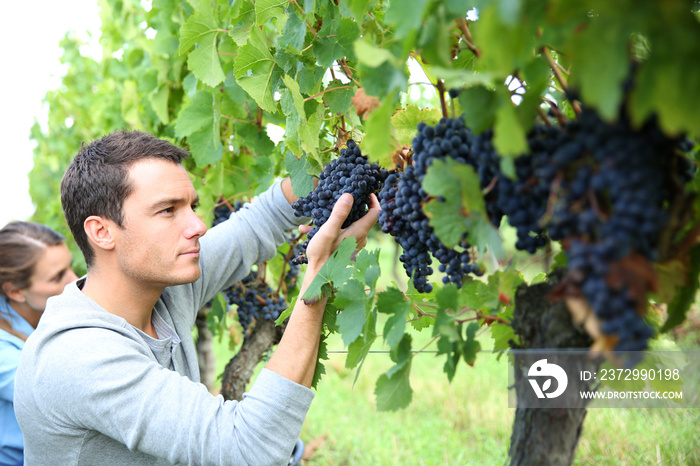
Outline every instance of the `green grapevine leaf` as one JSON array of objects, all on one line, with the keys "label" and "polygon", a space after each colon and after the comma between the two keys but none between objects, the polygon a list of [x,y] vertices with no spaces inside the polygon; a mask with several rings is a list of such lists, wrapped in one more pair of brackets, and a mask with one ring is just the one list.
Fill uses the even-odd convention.
[{"label": "green grapevine leaf", "polygon": [[422,25],[423,15],[429,0],[404,0],[402,1],[391,2],[384,19],[389,24],[396,26],[396,31],[395,33],[398,38],[404,38]]},{"label": "green grapevine leaf", "polygon": [[349,279],[346,284],[338,289],[334,303],[338,307],[342,309],[337,318],[337,324],[345,346],[347,346],[359,337],[362,332],[365,322],[365,299],[364,284],[354,279]]},{"label": "green grapevine leaf", "polygon": [[143,127],[139,113],[140,105],[140,101],[137,89],[137,83],[131,79],[124,82],[124,89],[122,95],[122,105],[121,107],[124,120],[132,127],[136,129],[143,129]]},{"label": "green grapevine leaf", "polygon": [[399,145],[412,145],[412,139],[416,136],[417,132],[416,128],[419,122],[424,122],[431,126],[437,124],[442,116],[441,112],[437,109],[420,109],[417,105],[410,104],[404,109],[398,110],[391,118],[392,124],[396,131],[396,134]]},{"label": "green grapevine leaf", "polygon": [[303,48],[307,29],[304,21],[300,19],[296,14],[291,13],[285,24],[284,30],[282,35],[280,38],[280,44],[283,48],[291,53],[299,54]]},{"label": "green grapevine leaf", "polygon": [[362,249],[357,255],[355,259],[355,265],[353,273],[353,277],[363,283],[370,288],[369,297],[373,297],[377,281],[381,273],[381,269],[379,263],[379,250],[371,251],[371,252],[366,249]]},{"label": "green grapevine leaf", "polygon": [[390,166],[391,162],[391,155],[393,147],[393,129],[391,123],[391,117],[395,109],[393,96],[388,98],[376,109],[370,114],[365,125],[366,129],[366,134],[362,142],[363,153],[372,161],[379,163],[380,166]]},{"label": "green grapevine leaf", "polygon": [[321,361],[324,360],[329,360],[327,351],[328,347],[327,343],[327,339],[325,335],[322,335],[320,340],[318,354],[318,358],[315,369],[313,378],[310,386],[316,390],[318,383],[323,375],[326,374],[325,367]]},{"label": "green grapevine leaf", "polygon": [[470,365],[473,365],[476,359],[477,353],[481,350],[481,346],[480,342],[476,340],[476,334],[480,327],[480,325],[476,322],[472,322],[467,326],[466,333],[466,340],[462,347],[462,354],[466,363]]},{"label": "green grapevine leaf", "polygon": [[[449,158],[443,161],[437,159],[430,167],[423,181],[422,185],[426,192],[436,198],[424,204],[424,210],[439,239],[448,247],[453,247],[459,243],[465,232],[468,232],[468,241],[483,250],[488,246],[498,258],[504,256],[500,237],[497,230],[493,227],[488,219],[478,177],[473,168],[466,164],[460,163]],[[445,198],[443,203],[438,197]]]},{"label": "green grapevine leaf", "polygon": [[221,30],[213,16],[200,13],[195,13],[184,23],[180,31],[180,54],[184,54],[197,44],[195,50],[189,53],[188,66],[199,80],[213,87],[223,81],[225,77],[217,52],[217,37]]},{"label": "green grapevine leaf", "polygon": [[227,307],[223,294],[219,293],[213,298],[211,309],[206,314],[207,327],[213,336],[217,336],[221,339],[225,325],[227,312]]},{"label": "green grapevine leaf", "polygon": [[375,393],[377,401],[377,409],[380,411],[391,411],[406,407],[411,402],[412,396],[412,391],[409,378],[412,359],[411,346],[411,335],[405,334],[401,342],[395,349],[390,352],[390,357],[396,364],[387,373],[380,376],[375,387]]},{"label": "green grapevine leaf", "polygon": [[352,269],[347,267],[351,264],[351,256],[356,247],[356,242],[354,238],[345,238],[338,247],[334,253],[323,266],[303,295],[303,300],[308,301],[316,302],[323,296],[330,296],[332,290],[331,283],[337,287],[345,283],[352,274]]},{"label": "green grapevine leaf", "polygon": [[149,100],[156,114],[162,123],[166,125],[170,122],[170,118],[167,104],[169,95],[170,88],[167,84],[161,86],[154,92],[149,95]]},{"label": "green grapevine leaf", "polygon": [[192,98],[189,104],[182,109],[175,122],[175,134],[179,137],[186,137],[203,128],[213,123],[212,108],[213,97],[210,93],[203,91],[198,91]]},{"label": "green grapevine leaf", "polygon": [[359,62],[372,68],[376,68],[386,62],[388,62],[394,66],[401,66],[400,60],[395,57],[389,50],[383,49],[371,43],[365,39],[359,39],[354,42],[354,48],[355,54],[358,58]]},{"label": "green grapevine leaf", "polygon": [[493,349],[496,351],[506,351],[510,349],[510,341],[518,341],[512,326],[501,323],[494,323],[489,327],[491,336],[493,340]]},{"label": "green grapevine leaf", "polygon": [[390,377],[385,374],[381,375],[377,381],[375,391],[378,411],[393,411],[404,408],[410,404],[412,400],[412,389],[410,385],[409,375],[411,365],[407,364],[397,371]]},{"label": "green grapevine leaf", "polygon": [[450,32],[452,25],[445,16],[445,12],[444,5],[439,5],[425,20],[425,24],[419,37],[418,44],[421,50],[421,55],[425,61],[438,66],[448,67],[450,63],[450,50],[452,49]]},{"label": "green grapevine leaf", "polygon": [[395,288],[391,288],[379,294],[377,301],[377,311],[381,313],[392,314],[387,320],[384,327],[384,340],[392,350],[402,340],[405,329],[407,317],[411,307],[410,303],[406,300],[402,292]]},{"label": "green grapevine leaf", "polygon": [[360,29],[356,22],[350,18],[340,18],[339,16],[333,19],[326,18],[319,34],[320,38],[315,41],[313,50],[319,65],[323,67],[328,67],[332,65],[333,61],[346,57],[351,60],[355,59],[353,44],[360,35]]},{"label": "green grapevine leaf", "polygon": [[298,158],[290,151],[288,151],[285,160],[287,170],[290,175],[290,179],[295,196],[299,197],[303,197],[309,194],[314,189],[313,180],[313,176],[309,173],[310,165],[306,156]]},{"label": "green grapevine leaf", "polygon": [[[495,2],[491,2],[479,10],[479,20],[471,24],[473,37],[478,37],[480,43],[489,44],[489,46],[484,48],[479,59],[485,69],[489,70],[495,75],[499,75],[505,78],[516,70],[521,69],[532,57],[532,52],[536,47],[536,29],[538,25],[535,21],[513,21],[513,16],[518,14],[511,8],[500,8]],[[537,14],[537,8],[531,8],[531,14]]]},{"label": "green grapevine leaf", "polygon": [[[622,88],[621,84],[629,72],[627,57],[629,46],[629,38],[632,32],[630,23],[613,18],[598,17],[579,33],[574,35],[572,39],[570,58],[572,67],[578,68],[574,84],[580,88],[583,99],[598,110],[603,118],[610,120],[616,118],[622,94]],[[605,43],[606,53],[602,54],[594,49]]]},{"label": "green grapevine leaf", "polygon": [[462,293],[465,297],[466,301],[470,308],[480,310],[486,312],[498,306],[500,274],[489,276],[488,283],[480,280],[472,280],[465,282],[462,288]]},{"label": "green grapevine leaf", "polygon": [[696,245],[690,251],[688,255],[690,264],[686,284],[678,290],[674,298],[668,305],[668,317],[660,331],[663,332],[670,330],[684,321],[687,313],[691,306],[695,301],[700,284],[699,280],[700,274],[700,245]]},{"label": "green grapevine leaf", "polygon": [[283,8],[290,2],[283,0],[255,0],[256,25],[264,25],[269,19],[279,16],[283,13]]},{"label": "green grapevine leaf", "polygon": [[308,123],[304,100],[299,90],[299,85],[289,76],[285,74],[283,81],[289,92],[292,98],[293,110],[289,108],[288,103],[284,104],[284,108],[289,110],[288,114],[296,115],[298,118],[297,132],[301,142],[301,147],[311,154],[317,153],[319,142],[318,137],[318,133],[314,133],[312,126]]},{"label": "green grapevine leaf", "polygon": [[[370,8],[370,4],[375,2],[375,0],[341,0],[340,7],[341,7],[341,11],[344,16],[352,16],[361,24],[367,12]],[[342,10],[347,10],[347,14],[345,11]]]},{"label": "green grapevine leaf", "polygon": [[464,109],[466,125],[473,131],[478,134],[493,126],[496,116],[495,109],[497,108],[498,96],[495,92],[482,86],[475,86],[464,90],[460,94],[459,101],[462,109]]},{"label": "green grapevine leaf", "polygon": [[493,145],[497,152],[504,156],[515,156],[528,152],[528,146],[525,131],[519,119],[515,107],[508,101],[500,105],[496,113],[496,120],[494,130]]},{"label": "green grapevine leaf", "polygon": [[328,91],[323,96],[323,101],[331,113],[343,115],[352,107],[352,98],[356,92],[356,88],[343,88],[348,86],[344,85],[340,80],[334,80],[329,83],[326,89]]},{"label": "green grapevine leaf", "polygon": [[236,132],[244,144],[251,149],[254,154],[266,156],[274,150],[275,145],[265,130],[260,131],[257,126],[244,123],[236,123]]},{"label": "green grapevine leaf", "polygon": [[240,85],[255,101],[261,108],[274,114],[276,106],[273,95],[281,76],[282,71],[276,64],[266,44],[260,28],[252,28],[248,43],[240,48],[234,64],[234,75]]},{"label": "green grapevine leaf", "polygon": [[247,41],[251,30],[255,24],[255,5],[254,0],[237,0],[233,5],[231,9],[231,23],[235,26],[229,29],[229,35],[234,42],[240,46],[244,45]]},{"label": "green grapevine leaf", "polygon": [[[372,331],[366,332],[363,338],[358,338],[348,346],[348,352],[346,360],[345,367],[349,369],[356,367],[359,363],[365,359],[377,337],[376,333]],[[371,314],[368,315],[368,320],[374,320],[374,316]]]},{"label": "green grapevine leaf", "polygon": [[457,343],[451,343],[447,338],[443,338],[438,341],[438,354],[445,354],[447,357],[443,369],[447,376],[450,382],[453,380],[461,354]]}]

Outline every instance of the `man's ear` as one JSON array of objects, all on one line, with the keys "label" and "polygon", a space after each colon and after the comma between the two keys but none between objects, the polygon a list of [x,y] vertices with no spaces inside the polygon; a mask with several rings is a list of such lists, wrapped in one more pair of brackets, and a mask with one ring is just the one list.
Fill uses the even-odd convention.
[{"label": "man's ear", "polygon": [[22,293],[22,289],[19,288],[14,284],[10,282],[3,282],[2,287],[3,291],[8,298],[13,301],[22,303],[26,301],[26,296]]},{"label": "man's ear", "polygon": [[98,248],[104,250],[112,250],[115,246],[114,237],[111,230],[117,226],[111,221],[100,216],[89,216],[84,222],[84,229],[89,240],[91,242]]}]

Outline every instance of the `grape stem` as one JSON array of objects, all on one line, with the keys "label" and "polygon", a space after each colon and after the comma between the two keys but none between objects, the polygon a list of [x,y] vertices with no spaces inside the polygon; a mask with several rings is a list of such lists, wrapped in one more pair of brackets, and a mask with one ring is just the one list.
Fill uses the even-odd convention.
[{"label": "grape stem", "polygon": [[561,72],[561,70],[554,59],[551,55],[548,48],[546,46],[542,46],[542,51],[550,66],[554,74],[562,89],[565,91],[568,89],[568,85]]},{"label": "grape stem", "polygon": [[352,89],[355,87],[353,86],[340,86],[338,87],[331,88],[325,89],[325,90],[304,99],[305,102],[313,99],[321,95],[335,90],[348,89]]},{"label": "grape stem", "polygon": [[441,105],[443,117],[448,118],[448,113],[445,98],[445,93],[446,91],[443,80],[438,79],[436,87],[437,87]]},{"label": "grape stem", "polygon": [[556,102],[546,98],[543,98],[543,102],[544,101],[551,106],[550,107],[555,116],[555,117],[560,125],[563,126],[565,125],[567,121],[566,118],[561,111],[556,103]]},{"label": "grape stem", "polygon": [[481,54],[478,48],[474,43],[468,26],[468,21],[464,18],[459,18],[455,20],[457,26],[462,33],[464,42],[472,53],[478,58],[479,58]]},{"label": "grape stem", "polygon": [[[556,79],[559,83],[561,87],[564,92],[568,89],[568,85],[562,73],[563,68],[557,63],[551,55],[548,47],[542,46],[542,51],[550,66],[554,74]],[[578,116],[581,112],[580,104],[572,99],[571,104],[574,111]]]},{"label": "grape stem", "polygon": [[546,126],[552,126],[552,124],[546,114],[541,107],[538,107],[537,109],[538,113]]}]

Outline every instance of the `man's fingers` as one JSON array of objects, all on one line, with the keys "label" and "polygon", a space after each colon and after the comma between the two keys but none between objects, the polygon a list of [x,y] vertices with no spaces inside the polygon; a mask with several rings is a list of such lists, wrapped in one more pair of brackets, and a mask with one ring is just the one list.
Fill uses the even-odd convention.
[{"label": "man's fingers", "polygon": [[351,210],[353,202],[353,198],[351,194],[347,193],[344,193],[335,204],[329,218],[321,228],[326,230],[333,236],[337,236],[341,229],[344,222],[347,218]]},{"label": "man's fingers", "polygon": [[354,222],[347,230],[349,235],[366,235],[372,227],[377,221],[378,213],[381,209],[378,200],[373,192],[370,196],[370,208],[364,216]]}]

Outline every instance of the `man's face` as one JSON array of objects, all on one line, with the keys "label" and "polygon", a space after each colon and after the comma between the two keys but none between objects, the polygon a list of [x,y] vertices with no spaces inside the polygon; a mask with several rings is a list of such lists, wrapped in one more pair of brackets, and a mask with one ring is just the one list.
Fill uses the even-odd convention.
[{"label": "man's face", "polygon": [[191,283],[200,277],[199,259],[199,238],[206,233],[206,226],[195,212],[198,197],[186,171],[181,165],[167,161],[155,159],[145,159],[132,165],[129,170],[129,177],[133,190],[123,203],[123,229],[118,229],[115,249],[120,269],[123,274],[141,285],[168,286]]}]

